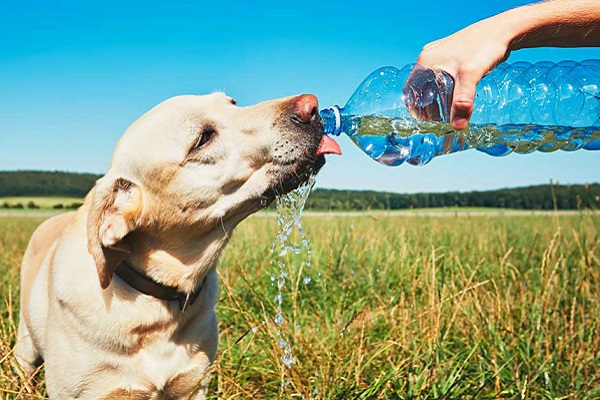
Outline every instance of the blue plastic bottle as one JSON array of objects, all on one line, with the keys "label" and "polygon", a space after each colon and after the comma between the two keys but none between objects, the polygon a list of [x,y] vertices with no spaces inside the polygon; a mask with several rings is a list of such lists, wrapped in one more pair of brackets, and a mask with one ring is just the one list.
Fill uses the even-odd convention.
[{"label": "blue plastic bottle", "polygon": [[549,152],[557,150],[573,151],[582,148],[593,150],[600,150],[600,60],[588,60],[581,62],[563,61],[556,64],[551,62],[501,64],[482,79],[477,87],[474,109],[469,127],[458,132],[449,125],[450,106],[452,102],[453,80],[445,71],[429,69],[418,64],[408,65],[403,68],[383,67],[370,74],[359,86],[343,108],[336,106],[322,110],[320,114],[324,124],[325,133],[332,135],[346,134],[370,157],[384,164],[394,166],[407,162],[414,165],[424,165],[436,156],[473,148],[494,156],[506,155],[512,152],[525,154],[535,151]]}]

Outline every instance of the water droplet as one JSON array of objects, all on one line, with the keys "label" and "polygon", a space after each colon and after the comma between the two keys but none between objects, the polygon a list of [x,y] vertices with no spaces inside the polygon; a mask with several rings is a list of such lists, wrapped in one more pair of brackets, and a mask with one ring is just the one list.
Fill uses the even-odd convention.
[{"label": "water droplet", "polygon": [[309,277],[305,277],[303,281],[305,285],[308,285],[312,280],[313,279]]},{"label": "water droplet", "polygon": [[259,328],[257,326],[253,326],[252,328],[252,332],[255,333],[257,332]]},{"label": "water droplet", "polygon": [[301,329],[301,325],[296,325],[295,329],[296,327],[296,330],[300,330]]},{"label": "water droplet", "polygon": [[382,70],[380,73],[381,76],[384,76],[385,74],[384,70],[383,72]]},{"label": "water droplet", "polygon": [[290,368],[292,365],[296,363],[297,359],[290,354],[284,354],[281,358],[282,362],[284,363],[286,367]]}]

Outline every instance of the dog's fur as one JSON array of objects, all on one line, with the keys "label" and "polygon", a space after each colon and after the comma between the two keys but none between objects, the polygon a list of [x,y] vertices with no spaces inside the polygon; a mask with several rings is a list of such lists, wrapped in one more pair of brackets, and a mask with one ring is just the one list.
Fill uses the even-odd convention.
[{"label": "dog's fur", "polygon": [[[325,158],[315,155],[323,131],[317,117],[305,122],[292,118],[299,97],[264,102],[251,107],[237,107],[232,99],[220,92],[205,96],[180,96],[165,101],[144,115],[127,130],[117,145],[107,174],[98,181],[78,211],[55,216],[42,224],[32,237],[23,259],[20,324],[15,354],[22,368],[29,374],[44,360],[47,390],[52,399],[185,399],[199,385],[195,398],[204,398],[208,376],[207,371],[216,354],[218,335],[214,309],[217,297],[216,262],[221,251],[239,222],[271,201],[277,193],[291,190],[322,166]],[[139,270],[156,281],[185,293],[193,292],[204,280],[200,297],[182,312],[176,301],[165,301],[140,293],[113,274],[117,265],[126,258]]]}]

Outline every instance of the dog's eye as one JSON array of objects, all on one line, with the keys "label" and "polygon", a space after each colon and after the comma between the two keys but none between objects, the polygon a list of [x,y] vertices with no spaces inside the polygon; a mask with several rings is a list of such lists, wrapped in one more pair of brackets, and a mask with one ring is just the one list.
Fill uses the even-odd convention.
[{"label": "dog's eye", "polygon": [[202,147],[209,142],[216,133],[215,129],[211,127],[207,127],[205,128],[204,128],[193,149],[198,149]]},{"label": "dog's eye", "polygon": [[231,98],[230,100],[231,104],[236,105],[237,103],[237,101],[235,99]]}]

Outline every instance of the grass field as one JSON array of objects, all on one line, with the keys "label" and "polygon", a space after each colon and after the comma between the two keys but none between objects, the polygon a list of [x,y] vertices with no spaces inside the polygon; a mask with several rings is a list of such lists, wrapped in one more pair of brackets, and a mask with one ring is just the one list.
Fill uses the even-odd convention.
[{"label": "grass field", "polygon": [[42,196],[25,196],[21,197],[0,197],[0,205],[5,203],[13,207],[16,204],[22,204],[25,208],[29,202],[33,202],[34,204],[42,209],[52,209],[55,205],[60,204],[67,207],[73,204],[79,204],[83,202],[83,198],[73,197],[64,197]]},{"label": "grass field", "polygon": [[[596,215],[570,216],[450,217],[350,217],[304,218],[304,226],[312,247],[312,281],[306,286],[297,272],[306,255],[291,256],[288,285],[284,289],[285,336],[291,338],[296,364],[283,370],[274,322],[276,288],[270,278],[277,270],[270,262],[269,246],[277,231],[274,218],[251,218],[240,226],[220,262],[221,290],[217,311],[220,321],[220,349],[210,388],[210,398],[231,399],[277,398],[362,399],[600,399],[600,217]],[[43,385],[34,386],[31,394],[24,393],[24,385],[10,357],[18,314],[18,267],[29,236],[42,219],[19,217],[0,218],[0,399],[35,399],[44,397]]]}]

